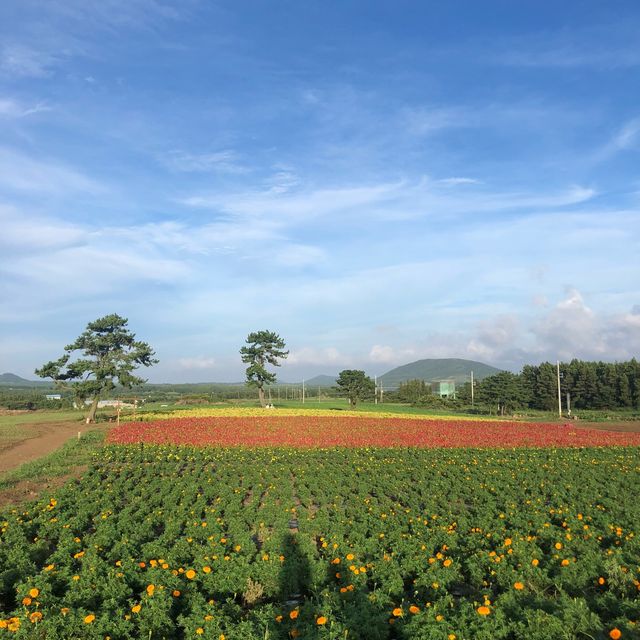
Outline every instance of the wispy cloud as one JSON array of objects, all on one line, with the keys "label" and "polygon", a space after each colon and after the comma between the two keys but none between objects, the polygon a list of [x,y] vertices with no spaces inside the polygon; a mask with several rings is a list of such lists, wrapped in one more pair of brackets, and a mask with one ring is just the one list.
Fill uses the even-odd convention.
[{"label": "wispy cloud", "polygon": [[226,150],[204,153],[192,153],[174,150],[160,157],[160,162],[173,171],[189,173],[189,172],[200,173],[219,173],[242,174],[250,171],[240,160],[239,154],[232,150]]},{"label": "wispy cloud", "polygon": [[37,160],[23,153],[7,147],[0,147],[0,188],[10,191],[17,191],[63,195],[75,192],[85,192],[96,194],[105,192],[105,186],[75,169],[51,159],[45,160]]},{"label": "wispy cloud", "polygon": [[4,117],[12,119],[17,118],[22,118],[39,113],[43,112],[52,111],[51,107],[44,103],[39,103],[28,106],[25,105],[20,102],[10,98],[0,98],[0,118]]},{"label": "wispy cloud", "polygon": [[44,51],[23,43],[15,43],[11,44],[5,44],[0,50],[0,74],[12,77],[23,77],[42,78],[50,75],[59,58],[52,53]]}]

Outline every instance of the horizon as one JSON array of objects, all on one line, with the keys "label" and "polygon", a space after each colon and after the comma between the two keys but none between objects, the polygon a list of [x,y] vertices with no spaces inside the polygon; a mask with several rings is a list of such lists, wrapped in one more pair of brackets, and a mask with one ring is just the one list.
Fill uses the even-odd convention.
[{"label": "horizon", "polygon": [[151,383],[242,380],[245,372],[238,352],[249,332],[269,328],[283,337],[291,354],[276,373],[299,379],[350,367],[376,376],[403,364],[427,358],[462,357],[514,372],[527,363],[579,360],[625,361],[640,355],[640,284],[637,249],[640,244],[640,76],[640,8],[635,2],[499,3],[350,2],[317,4],[135,0],[40,2],[36,0],[6,0],[0,12],[0,369],[33,380],[34,369],[58,357],[92,320],[113,312],[129,319],[129,329],[154,348],[160,363],[142,373]]}]

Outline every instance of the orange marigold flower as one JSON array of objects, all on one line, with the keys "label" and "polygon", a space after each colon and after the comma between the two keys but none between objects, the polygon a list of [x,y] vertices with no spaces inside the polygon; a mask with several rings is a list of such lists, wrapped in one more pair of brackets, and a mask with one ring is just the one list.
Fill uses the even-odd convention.
[{"label": "orange marigold flower", "polygon": [[89,614],[83,620],[85,624],[91,624],[95,619],[95,615],[93,614]]},{"label": "orange marigold flower", "polygon": [[141,605],[139,604],[135,604],[137,605],[132,606],[131,611],[134,613],[139,613],[141,609]]},{"label": "orange marigold flower", "polygon": [[31,588],[29,592],[29,596],[32,598],[37,598],[40,592],[39,589],[35,588]]},{"label": "orange marigold flower", "polygon": [[174,598],[175,597],[179,597],[181,594],[182,593],[178,590],[173,590],[172,594]]},{"label": "orange marigold flower", "polygon": [[557,550],[559,550],[563,548],[563,547],[562,543],[558,542],[554,545]]},{"label": "orange marigold flower", "polygon": [[146,587],[146,591],[149,596],[153,596],[155,590],[155,586],[154,584],[150,584]]},{"label": "orange marigold flower", "polygon": [[515,582],[514,585],[514,589],[519,590],[523,590],[524,588],[524,584],[521,582]]},{"label": "orange marigold flower", "polygon": [[534,566],[538,566],[539,564],[539,560],[535,558],[533,560],[532,558],[531,564]]},{"label": "orange marigold flower", "polygon": [[355,558],[354,554],[350,553],[346,556],[347,561],[348,560],[351,561]]},{"label": "orange marigold flower", "polygon": [[444,560],[443,564],[445,567],[449,567],[452,563],[452,561],[451,559],[448,559]]},{"label": "orange marigold flower", "polygon": [[29,618],[32,623],[35,623],[41,620],[43,616],[42,612],[37,611],[30,614]]},{"label": "orange marigold flower", "polygon": [[191,580],[195,578],[196,574],[196,572],[192,569],[188,569],[185,574],[187,578]]},{"label": "orange marigold flower", "polygon": [[504,542],[504,546],[510,546],[512,543],[512,539],[510,538],[506,538]]},{"label": "orange marigold flower", "polygon": [[476,611],[480,615],[485,616],[490,614],[490,610],[489,607],[485,606],[479,606]]},{"label": "orange marigold flower", "polygon": [[415,605],[411,605],[409,608],[410,613],[415,614],[416,614],[420,612],[420,608],[419,607]]},{"label": "orange marigold flower", "polygon": [[202,627],[198,627],[195,632],[196,632],[196,634],[200,635],[204,634],[204,629]]},{"label": "orange marigold flower", "polygon": [[204,566],[203,569],[202,569],[205,574],[207,574],[211,572],[211,567],[209,566]]},{"label": "orange marigold flower", "polygon": [[403,615],[403,611],[402,608],[398,607],[396,607],[392,612],[393,615],[397,617],[399,617]]},{"label": "orange marigold flower", "polygon": [[570,563],[571,562],[567,559],[563,559],[561,562],[561,565],[564,566],[568,566]]},{"label": "orange marigold flower", "polygon": [[598,584],[600,585],[604,585],[606,581],[605,580],[603,577],[599,577],[598,580]]},{"label": "orange marigold flower", "polygon": [[621,631],[617,628],[613,628],[609,633],[609,637],[613,639],[614,640],[618,640],[622,635]]},{"label": "orange marigold flower", "polygon": [[32,601],[33,600],[29,597],[24,597],[22,600],[22,604],[26,606],[30,605]]},{"label": "orange marigold flower", "polygon": [[325,625],[327,621],[327,618],[324,616],[319,616],[316,620],[316,624],[319,625]]},{"label": "orange marigold flower", "polygon": [[290,619],[294,620],[295,619],[298,617],[299,613],[299,611],[297,610],[292,610],[289,614]]}]

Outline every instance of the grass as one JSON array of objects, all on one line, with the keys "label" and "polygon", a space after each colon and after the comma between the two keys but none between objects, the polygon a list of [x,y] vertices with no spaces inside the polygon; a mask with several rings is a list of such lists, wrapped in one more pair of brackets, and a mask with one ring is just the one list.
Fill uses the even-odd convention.
[{"label": "grass", "polygon": [[80,412],[72,410],[59,410],[55,411],[49,410],[37,410],[28,412],[6,415],[0,415],[0,428],[9,427],[17,425],[28,424],[51,422],[82,420],[84,415]]},{"label": "grass", "polygon": [[94,453],[103,446],[106,430],[101,429],[86,432],[78,439],[72,438],[60,448],[50,454],[39,459],[25,464],[0,476],[0,490],[8,489],[22,481],[27,480],[36,483],[43,483],[69,474],[77,467],[89,464]]}]

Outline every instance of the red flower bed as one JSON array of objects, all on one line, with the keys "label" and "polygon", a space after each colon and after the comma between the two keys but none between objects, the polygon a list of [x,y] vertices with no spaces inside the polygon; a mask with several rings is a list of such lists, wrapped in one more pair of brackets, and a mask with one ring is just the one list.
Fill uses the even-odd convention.
[{"label": "red flower bed", "polygon": [[447,447],[575,447],[598,446],[640,446],[640,434],[582,429],[567,424],[523,423],[496,421],[428,420],[424,419],[322,416],[272,416],[268,417],[198,417],[127,423],[114,428],[109,432],[108,442],[119,444],[149,443],[154,444],[175,444],[199,446],[298,447],[417,447],[424,448]]}]

